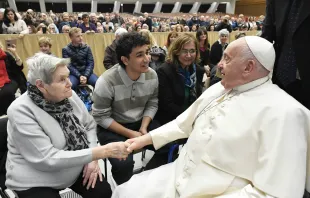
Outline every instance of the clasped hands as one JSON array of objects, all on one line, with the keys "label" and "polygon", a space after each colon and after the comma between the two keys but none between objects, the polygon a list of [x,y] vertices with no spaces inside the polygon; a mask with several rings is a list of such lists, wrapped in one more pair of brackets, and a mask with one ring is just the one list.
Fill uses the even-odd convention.
[{"label": "clasped hands", "polygon": [[[115,142],[104,145],[107,159],[108,158],[116,158],[120,160],[126,160],[129,154],[133,152],[134,150],[138,150],[149,144],[151,138],[150,134],[146,134],[141,136],[129,139],[127,141],[123,142]],[[84,166],[83,173],[83,185],[84,187],[87,183],[86,189],[87,187],[87,191],[90,187],[94,188],[98,177],[101,182],[102,182],[102,175],[98,162],[98,160],[95,160]]]}]

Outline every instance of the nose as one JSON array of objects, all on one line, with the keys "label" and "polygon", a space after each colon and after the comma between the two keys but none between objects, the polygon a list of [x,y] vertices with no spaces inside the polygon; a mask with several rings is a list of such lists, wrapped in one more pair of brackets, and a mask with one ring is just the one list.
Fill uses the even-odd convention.
[{"label": "nose", "polygon": [[219,69],[222,69],[223,67],[223,59],[221,59],[217,66],[218,66]]},{"label": "nose", "polygon": [[67,88],[72,87],[72,81],[71,83],[69,76],[67,79],[67,83],[66,86],[69,87]]},{"label": "nose", "polygon": [[146,63],[150,63],[149,62],[151,58],[151,55],[147,54],[145,54],[144,62]]}]

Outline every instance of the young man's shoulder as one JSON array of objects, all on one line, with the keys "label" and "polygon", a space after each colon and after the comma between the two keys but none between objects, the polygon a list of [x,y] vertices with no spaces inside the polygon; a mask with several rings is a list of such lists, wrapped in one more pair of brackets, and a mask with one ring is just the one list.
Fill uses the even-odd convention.
[{"label": "young man's shoulder", "polygon": [[157,74],[155,70],[150,67],[149,68],[148,72],[145,73],[146,80],[158,79],[157,78]]}]

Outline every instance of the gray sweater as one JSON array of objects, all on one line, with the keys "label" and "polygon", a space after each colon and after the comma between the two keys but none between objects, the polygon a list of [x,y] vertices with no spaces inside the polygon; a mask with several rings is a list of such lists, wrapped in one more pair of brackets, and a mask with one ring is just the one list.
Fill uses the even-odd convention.
[{"label": "gray sweater", "polygon": [[104,128],[108,128],[114,120],[121,124],[131,123],[136,122],[147,116],[153,119],[158,109],[158,78],[156,72],[150,68],[148,72],[142,74],[136,81],[132,81],[128,76],[125,70],[118,64],[117,64],[102,74],[97,81],[93,96],[94,103],[92,107],[93,111],[93,116],[97,123]]},{"label": "gray sweater", "polygon": [[[76,151],[66,151],[66,141],[62,130],[58,122],[46,112],[33,103],[33,102],[28,96],[26,92],[12,103],[8,110],[8,154],[6,166],[7,172],[6,179],[6,186],[13,190],[25,190],[34,187],[51,187],[57,189],[63,189],[72,185],[82,171],[84,165],[92,161],[92,153],[90,148]],[[89,146],[93,147],[97,146],[96,126],[95,122],[86,109],[83,103],[73,91],[73,96],[68,99],[73,107],[73,111],[80,121],[87,129],[87,137],[90,143]]]}]

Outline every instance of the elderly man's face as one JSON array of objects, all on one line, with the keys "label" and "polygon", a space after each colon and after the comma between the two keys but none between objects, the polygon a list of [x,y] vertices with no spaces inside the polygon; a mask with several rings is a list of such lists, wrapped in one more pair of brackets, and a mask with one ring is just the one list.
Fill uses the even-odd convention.
[{"label": "elderly man's face", "polygon": [[72,96],[72,91],[71,89],[72,83],[70,82],[69,75],[70,72],[66,65],[59,65],[55,71],[52,78],[52,83],[48,84],[45,84],[44,87],[46,91],[45,95],[44,93],[45,98],[50,100],[54,102],[59,102],[63,100]]},{"label": "elderly man's face", "polygon": [[69,21],[69,15],[68,14],[64,14],[63,17],[63,21]]},{"label": "elderly man's face", "polygon": [[222,76],[221,84],[226,88],[224,89],[231,89],[237,86],[244,84],[243,76],[244,64],[242,64],[242,54],[239,53],[241,45],[241,39],[237,40],[229,45],[224,52],[223,56],[221,60],[218,64],[218,68]]}]

